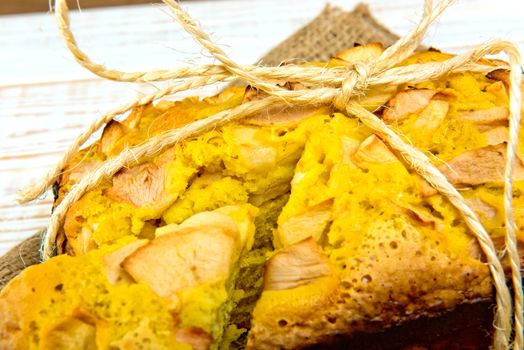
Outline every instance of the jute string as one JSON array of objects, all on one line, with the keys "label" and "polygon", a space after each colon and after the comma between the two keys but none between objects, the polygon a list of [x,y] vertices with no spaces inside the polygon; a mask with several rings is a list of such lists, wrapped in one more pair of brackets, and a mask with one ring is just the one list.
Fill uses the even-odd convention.
[{"label": "jute string", "polygon": [[[409,33],[383,52],[378,59],[349,67],[332,68],[304,66],[263,67],[237,64],[219,47],[210,38],[190,16],[174,0],[163,0],[183,28],[220,63],[191,67],[134,72],[112,70],[92,61],[78,46],[70,27],[66,0],[55,0],[56,17],[62,38],[78,63],[100,77],[120,82],[149,82],[167,80],[176,80],[171,86],[120,107],[100,117],[78,136],[59,162],[40,180],[21,191],[18,198],[20,203],[31,201],[43,194],[58,178],[66,165],[91,135],[115,117],[136,107],[182,91],[221,82],[239,79],[267,93],[268,97],[241,105],[158,135],[139,145],[122,151],[118,156],[108,160],[70,189],[53,213],[41,247],[42,258],[47,259],[54,255],[56,236],[69,207],[85,193],[123,168],[133,165],[181,141],[224,124],[262,111],[270,106],[287,105],[322,105],[331,104],[351,117],[355,117],[377,133],[406,160],[409,165],[452,203],[460,213],[485,254],[495,289],[497,307],[495,312],[493,345],[495,349],[523,349],[523,302],[520,260],[517,249],[516,228],[512,203],[512,177],[521,116],[521,58],[515,44],[504,40],[495,40],[485,43],[444,61],[398,67],[394,67],[413,53],[420,44],[430,24],[451,4],[452,0],[443,0],[434,7],[431,0],[425,0],[423,18]],[[477,63],[483,56],[503,52],[508,56],[510,73],[510,109],[509,135],[504,176],[505,181],[504,200],[506,229],[505,252],[511,267],[514,296],[512,301],[502,265],[492,240],[478,218],[457,190],[431,162],[427,156],[404,141],[381,120],[358,104],[354,97],[365,93],[371,87],[387,84],[416,83],[437,78],[455,71],[478,71],[484,73],[496,68]],[[301,82],[309,88],[290,91],[275,85],[280,81]],[[512,328],[515,337],[511,343]]]}]

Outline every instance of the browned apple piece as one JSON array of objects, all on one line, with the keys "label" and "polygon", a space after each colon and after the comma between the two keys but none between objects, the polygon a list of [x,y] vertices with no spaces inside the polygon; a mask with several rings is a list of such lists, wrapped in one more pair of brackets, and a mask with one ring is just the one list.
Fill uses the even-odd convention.
[{"label": "browned apple piece", "polygon": [[238,154],[238,161],[246,168],[255,171],[270,171],[275,165],[277,161],[277,152],[276,148],[257,140],[256,136],[258,129],[253,126],[240,126],[232,130],[233,138]]},{"label": "browned apple piece", "polygon": [[250,249],[253,243],[255,227],[253,223],[258,209],[250,204],[244,207],[236,206],[224,206],[213,211],[209,211],[198,213],[190,217],[180,224],[172,224],[157,228],[155,233],[157,237],[167,234],[173,234],[177,232],[185,232],[189,229],[197,231],[199,230],[218,229],[224,234],[231,236],[235,241],[237,251],[240,252],[245,249]]},{"label": "browned apple piece", "polygon": [[419,185],[420,186],[419,188],[420,194],[424,197],[428,197],[434,195],[438,193],[438,191],[430,185],[430,183],[426,181],[423,177],[419,176],[418,175]]},{"label": "browned apple piece", "polygon": [[82,216],[77,213],[80,205],[79,202],[75,202],[67,212],[64,219],[63,231],[70,233],[68,237],[68,246],[74,246],[74,251],[77,251],[83,254],[89,249],[96,246],[95,242],[91,239],[93,230],[95,229],[95,225],[86,225],[85,220]]},{"label": "browned apple piece", "polygon": [[[499,183],[503,182],[503,177],[505,164],[506,144],[502,143],[496,145],[492,145],[466,152],[461,154],[437,168],[445,175],[449,182],[455,185],[471,185],[475,186],[491,182]],[[513,175],[514,182],[524,180],[524,167],[521,158],[517,157]],[[422,178],[420,178],[420,190],[422,195],[426,197],[434,195],[438,192]]]},{"label": "browned apple piece", "polygon": [[103,262],[107,277],[108,281],[112,284],[116,284],[122,282],[131,282],[132,280],[129,275],[121,266],[122,262],[139,248],[143,246],[148,243],[148,240],[137,240],[120,248],[117,250],[103,257]]},{"label": "browned apple piece", "polygon": [[342,162],[345,164],[354,164],[352,158],[353,155],[358,151],[360,144],[359,140],[354,138],[353,138],[343,135],[340,140],[341,142],[342,158]]},{"label": "browned apple piece", "polygon": [[490,220],[494,218],[495,217],[497,213],[497,209],[485,202],[479,198],[474,197],[472,198],[465,199],[469,207],[480,217],[484,219]]},{"label": "browned apple piece", "polygon": [[[508,90],[509,92],[509,87],[510,83],[509,78],[509,70],[507,69],[496,69],[496,70],[489,72],[486,76],[490,79],[496,80],[502,82],[507,92]],[[524,79],[522,79],[520,85],[520,89],[522,94],[524,95]]]},{"label": "browned apple piece", "polygon": [[[510,85],[509,77],[509,73],[510,73],[508,69],[496,69],[496,70],[489,72],[486,76],[490,79],[499,81],[503,83],[506,89],[509,89],[509,83]],[[521,83],[521,87],[522,89],[522,85]]]},{"label": "browned apple piece", "polygon": [[509,133],[508,128],[503,126],[499,126],[491,129],[483,133],[486,138],[488,145],[497,145],[508,141],[509,137]]},{"label": "browned apple piece", "polygon": [[113,151],[118,141],[127,133],[127,129],[125,125],[115,120],[111,120],[105,127],[101,137],[99,145],[100,145],[100,151],[104,153],[107,156],[112,156],[114,152]]},{"label": "browned apple piece", "polygon": [[319,278],[325,277],[333,274],[331,266],[328,259],[313,238],[309,238],[289,246],[279,251],[268,260],[266,267],[264,278],[264,290],[280,290],[293,288],[310,283]]},{"label": "browned apple piece", "polygon": [[[178,226],[182,229],[188,228],[199,229],[205,229],[211,226],[220,229],[225,233],[235,238],[238,230],[235,222],[228,216],[219,212],[215,211],[213,212],[206,212],[198,213],[192,216]],[[169,226],[164,227],[169,233]]]},{"label": "browned apple piece", "polygon": [[398,159],[384,143],[379,137],[373,134],[365,139],[360,145],[358,149],[353,156],[353,158],[357,164],[368,163],[375,163],[384,164],[398,162]]},{"label": "browned apple piece", "polygon": [[385,105],[395,94],[397,90],[397,86],[388,86],[382,87],[379,88],[371,89],[364,94],[357,96],[358,103],[368,110],[374,112],[385,106]]},{"label": "browned apple piece", "polygon": [[[503,143],[507,143],[509,140],[509,132],[508,127],[501,126],[492,128],[482,133],[486,138],[488,145],[498,145]],[[522,163],[524,160],[524,153],[522,148],[518,147],[516,151],[516,155]]]},{"label": "browned apple piece", "polygon": [[[255,228],[254,222],[259,209],[252,205],[248,205],[243,207],[239,206],[225,206],[217,209],[209,213],[215,213],[220,215],[224,218],[228,219],[227,227],[224,226],[224,230],[230,234],[234,238],[237,243],[238,251],[249,250],[252,248],[254,242]],[[192,219],[205,213],[199,213],[188,219],[183,224],[190,224]],[[209,225],[211,224],[211,220],[205,217],[204,222]]]},{"label": "browned apple piece", "polygon": [[428,89],[411,89],[399,93],[388,102],[382,116],[383,120],[388,123],[399,122],[405,119],[410,115],[422,111],[429,103],[431,99],[436,93],[436,91]]},{"label": "browned apple piece", "polygon": [[459,114],[458,118],[462,120],[469,121],[475,124],[482,125],[501,125],[507,122],[509,115],[509,111],[507,107],[493,107],[493,108],[482,110],[477,110],[465,112]]},{"label": "browned apple piece", "polygon": [[347,64],[353,64],[361,62],[368,62],[372,60],[376,59],[381,55],[384,50],[382,44],[376,42],[357,46],[347,49],[339,53],[335,56],[334,60],[338,60],[342,61]]},{"label": "browned apple piece", "polygon": [[424,130],[433,131],[437,129],[445,118],[449,110],[449,103],[443,100],[431,100],[427,106],[427,107],[422,110],[417,120],[415,121],[414,126],[418,128],[424,128]]},{"label": "browned apple piece", "polygon": [[438,219],[422,209],[412,206],[400,206],[393,204],[395,208],[397,208],[399,212],[409,217],[414,220],[419,224],[430,228],[439,230],[443,228],[442,221],[441,223]]},{"label": "browned apple piece", "polygon": [[185,327],[177,330],[176,335],[176,339],[178,342],[190,344],[193,348],[193,350],[205,350],[209,349],[213,342],[213,337],[208,333],[204,330],[198,327]]},{"label": "browned apple piece", "polygon": [[235,254],[235,239],[221,228],[210,226],[198,229],[188,227],[180,230],[178,225],[174,225],[177,229],[173,232],[163,234],[125,258],[122,264],[123,269],[128,273],[138,282],[146,283],[160,296],[168,298],[174,297],[174,293],[183,288],[193,287],[199,284],[226,276],[230,272]]},{"label": "browned apple piece", "polygon": [[285,246],[291,244],[301,241],[306,238],[311,237],[316,241],[319,241],[327,226],[331,219],[331,211],[333,203],[332,198],[323,202],[308,208],[302,213],[296,216],[294,216],[281,223],[278,228],[277,234],[281,243]]},{"label": "browned apple piece", "polygon": [[[211,212],[203,212],[195,214],[180,224],[172,224],[165,226],[156,229],[156,236],[158,237],[167,234],[173,234],[177,232],[185,232],[189,229],[196,231],[201,230],[208,230],[209,228],[218,229],[224,234],[231,236],[235,241],[239,236],[239,230],[237,224],[231,217],[217,211]],[[242,240],[239,239],[237,243],[240,244]],[[222,209],[228,207],[223,207]]]},{"label": "browned apple piece", "polygon": [[[502,182],[505,163],[506,144],[500,144],[495,146],[488,146],[463,153],[438,168],[447,178],[452,184],[467,185],[480,185],[489,182]],[[521,161],[517,159],[513,175],[515,181],[524,180],[524,167]]]},{"label": "browned apple piece", "polygon": [[164,169],[152,163],[148,163],[128,169],[114,176],[112,186],[104,192],[108,197],[116,201],[123,202],[129,202],[137,207],[141,207],[146,205],[150,205],[163,199],[165,187],[165,173]]},{"label": "browned apple piece", "polygon": [[275,148],[271,147],[267,147],[260,145],[243,145],[239,147],[238,153],[243,165],[249,169],[255,171],[269,171],[276,165],[277,159],[277,152]]}]

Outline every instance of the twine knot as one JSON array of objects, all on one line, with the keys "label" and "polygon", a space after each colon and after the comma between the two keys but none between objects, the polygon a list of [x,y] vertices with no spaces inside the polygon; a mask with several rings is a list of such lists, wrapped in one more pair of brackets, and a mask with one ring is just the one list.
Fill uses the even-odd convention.
[{"label": "twine knot", "polygon": [[358,63],[353,64],[343,81],[340,89],[338,93],[334,99],[333,103],[336,108],[341,111],[345,111],[346,107],[355,93],[360,93],[365,91],[370,73],[372,70],[372,65],[368,63],[362,63],[358,62]]}]

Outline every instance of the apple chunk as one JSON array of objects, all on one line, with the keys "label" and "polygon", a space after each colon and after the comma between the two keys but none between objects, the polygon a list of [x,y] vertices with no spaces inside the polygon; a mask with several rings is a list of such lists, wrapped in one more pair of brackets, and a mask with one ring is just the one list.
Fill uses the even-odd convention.
[{"label": "apple chunk", "polygon": [[345,50],[337,54],[334,59],[336,61],[341,61],[347,64],[366,63],[377,59],[384,51],[383,47],[381,43],[373,42],[375,43],[370,43],[353,47]]},{"label": "apple chunk", "polygon": [[139,248],[147,244],[148,240],[138,240],[126,245],[119,249],[105,256],[103,260],[105,271],[108,279],[111,284],[117,284],[121,282],[128,282],[129,278],[128,274],[122,269],[121,264],[125,259]]},{"label": "apple chunk", "polygon": [[236,254],[235,239],[228,232],[224,232],[223,228],[210,226],[198,229],[190,227],[170,233],[163,234],[139,249],[125,259],[122,265],[123,269],[133,277],[136,281],[148,284],[159,296],[168,298],[173,297],[178,290],[185,288],[193,287],[202,283],[222,278],[228,275],[232,267]]},{"label": "apple chunk", "polygon": [[383,113],[383,120],[387,123],[400,122],[409,117],[409,115],[422,111],[429,103],[431,99],[436,93],[436,91],[427,89],[413,89],[400,92],[393,98],[389,101],[387,106]]},{"label": "apple chunk", "polygon": [[319,278],[325,277],[333,274],[331,266],[328,259],[314,239],[311,237],[302,241],[289,246],[281,250],[268,260],[266,267],[264,278],[264,290],[280,290],[293,288],[310,283]]},{"label": "apple chunk", "polygon": [[314,241],[319,241],[326,228],[331,220],[331,213],[334,200],[330,199],[308,208],[302,213],[296,216],[290,218],[280,223],[277,232],[277,236],[281,243],[285,246],[301,241],[308,237],[313,237]]},{"label": "apple chunk", "polygon": [[[489,182],[503,182],[503,178],[505,162],[506,148],[506,144],[501,144],[494,146],[488,146],[463,153],[438,168],[448,179],[452,184],[469,185],[480,185]],[[515,181],[520,181],[524,179],[524,166],[520,160],[516,160],[513,176]]]},{"label": "apple chunk", "polygon": [[360,145],[356,151],[353,156],[354,159],[357,164],[373,163],[382,164],[394,163],[399,161],[398,159],[380,138],[374,134],[365,139]]},{"label": "apple chunk", "polygon": [[508,122],[509,115],[509,111],[507,107],[493,107],[493,108],[482,110],[477,110],[461,113],[458,118],[480,125],[500,125]]}]

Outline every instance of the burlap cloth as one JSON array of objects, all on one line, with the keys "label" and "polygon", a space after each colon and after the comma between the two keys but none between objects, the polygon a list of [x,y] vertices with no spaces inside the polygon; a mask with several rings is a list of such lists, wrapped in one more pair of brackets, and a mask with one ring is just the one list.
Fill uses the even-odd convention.
[{"label": "burlap cloth", "polygon": [[[381,42],[386,46],[391,45],[398,37],[375,20],[366,5],[360,4],[351,12],[344,11],[336,7],[326,6],[322,12],[309,23],[274,48],[261,58],[260,63],[264,65],[277,65],[286,61],[326,61],[337,53],[356,44],[372,42]],[[26,267],[40,262],[39,252],[41,233],[38,233],[17,245],[0,258],[0,289]]]}]

